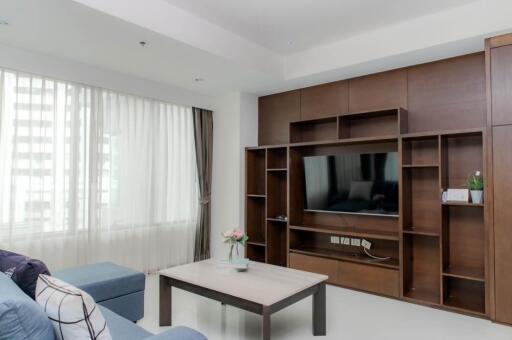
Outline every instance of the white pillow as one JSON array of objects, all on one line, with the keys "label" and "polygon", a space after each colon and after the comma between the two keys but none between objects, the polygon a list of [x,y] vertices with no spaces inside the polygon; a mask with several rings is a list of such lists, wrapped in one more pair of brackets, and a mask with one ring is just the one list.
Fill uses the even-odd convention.
[{"label": "white pillow", "polygon": [[36,300],[44,309],[52,323],[58,340],[84,340],[88,339],[103,340],[112,340],[111,336],[105,320],[95,302],[89,294],[65,282],[53,277],[41,274],[38,279],[36,289]]},{"label": "white pillow", "polygon": [[371,181],[352,181],[351,183],[349,195],[348,199],[353,199],[370,200],[371,192],[373,186],[373,182]]}]

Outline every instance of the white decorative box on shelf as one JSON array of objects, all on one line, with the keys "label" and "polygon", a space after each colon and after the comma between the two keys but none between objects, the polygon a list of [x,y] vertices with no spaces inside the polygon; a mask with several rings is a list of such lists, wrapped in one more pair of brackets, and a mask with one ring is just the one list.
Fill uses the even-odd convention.
[{"label": "white decorative box on shelf", "polygon": [[469,200],[469,190],[467,189],[447,189],[446,200],[448,202],[466,202],[466,204]]}]

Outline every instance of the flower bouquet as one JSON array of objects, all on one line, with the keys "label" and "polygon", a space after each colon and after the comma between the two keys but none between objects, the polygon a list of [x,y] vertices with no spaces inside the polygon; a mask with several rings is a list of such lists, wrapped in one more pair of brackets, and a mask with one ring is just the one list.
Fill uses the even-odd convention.
[{"label": "flower bouquet", "polygon": [[[248,239],[248,237],[242,230],[238,229],[232,229],[234,230],[229,230],[221,234],[224,240],[223,242],[229,245],[229,249],[228,262],[234,266],[235,266],[237,270],[247,270],[248,264],[248,260],[241,258],[240,259],[239,246],[245,246]],[[236,249],[237,260],[233,260],[233,252]]]}]

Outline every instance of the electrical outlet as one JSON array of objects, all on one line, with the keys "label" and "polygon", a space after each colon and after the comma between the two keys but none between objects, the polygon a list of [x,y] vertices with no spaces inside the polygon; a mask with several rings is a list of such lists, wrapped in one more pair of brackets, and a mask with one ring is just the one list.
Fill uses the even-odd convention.
[{"label": "electrical outlet", "polygon": [[357,246],[357,247],[361,246],[361,240],[357,238],[352,238],[351,241],[351,245],[353,246]]},{"label": "electrical outlet", "polygon": [[371,242],[366,240],[367,239],[362,239],[361,246],[368,250],[371,248],[372,244]]}]

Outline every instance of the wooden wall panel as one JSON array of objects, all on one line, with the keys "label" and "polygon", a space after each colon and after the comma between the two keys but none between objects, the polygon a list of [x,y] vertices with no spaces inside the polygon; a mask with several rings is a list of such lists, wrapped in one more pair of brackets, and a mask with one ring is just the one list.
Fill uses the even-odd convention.
[{"label": "wooden wall panel", "polygon": [[349,112],[355,112],[395,107],[400,107],[407,108],[407,69],[400,69],[361,77],[349,80]]},{"label": "wooden wall panel", "polygon": [[339,81],[337,82],[329,83],[301,89],[301,120],[313,119],[334,116],[347,113],[348,111],[348,81]]},{"label": "wooden wall panel", "polygon": [[497,125],[512,124],[512,45],[510,45],[497,48],[491,50],[491,82],[492,94],[491,98],[492,104],[492,124]]},{"label": "wooden wall panel", "polygon": [[512,169],[512,126],[507,126],[493,127],[493,174],[494,182],[498,184],[494,186],[494,226],[495,258],[495,297],[496,321],[507,323],[512,323],[512,247],[511,243],[512,237],[512,211],[511,207],[512,197],[512,179],[510,173],[510,169]]},{"label": "wooden wall panel", "polygon": [[259,145],[272,145],[289,143],[289,122],[300,120],[300,90],[286,92],[262,97],[259,98],[259,114],[258,141]]},{"label": "wooden wall panel", "polygon": [[469,55],[411,67],[408,71],[408,116],[409,132],[470,128],[477,128],[485,126],[486,108],[485,75],[485,62],[483,53]]}]

